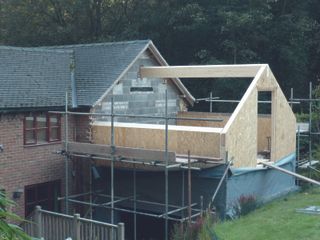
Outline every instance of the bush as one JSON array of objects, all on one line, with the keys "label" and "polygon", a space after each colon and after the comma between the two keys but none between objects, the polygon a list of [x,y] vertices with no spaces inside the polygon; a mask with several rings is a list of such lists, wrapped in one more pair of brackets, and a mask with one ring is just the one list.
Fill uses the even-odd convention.
[{"label": "bush", "polygon": [[7,198],[5,194],[1,190],[0,192],[0,240],[30,240],[32,239],[28,236],[16,225],[8,223],[8,220],[14,221],[18,221],[23,220],[20,218],[16,215],[8,210],[8,209],[14,205],[14,202],[13,202]]},{"label": "bush", "polygon": [[217,238],[213,230],[213,221],[214,223],[212,216],[209,214],[207,214],[202,217],[199,217],[195,222],[190,225],[188,223],[184,223],[176,224],[171,234],[171,240],[197,240],[195,239],[204,240],[213,240],[217,239]]},{"label": "bush", "polygon": [[256,198],[254,195],[250,195],[246,196],[245,195],[241,195],[237,201],[234,207],[233,206],[235,214],[240,217],[240,216],[244,216],[253,211],[258,207],[258,203]]}]

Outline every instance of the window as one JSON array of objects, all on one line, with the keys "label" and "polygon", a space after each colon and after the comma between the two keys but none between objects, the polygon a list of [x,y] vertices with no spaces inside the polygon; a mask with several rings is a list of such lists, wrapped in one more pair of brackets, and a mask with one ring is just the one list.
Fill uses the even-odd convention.
[{"label": "window", "polygon": [[130,92],[153,92],[153,88],[151,87],[131,87],[130,90]]},{"label": "window", "polygon": [[61,140],[61,120],[60,115],[56,114],[52,114],[46,113],[48,114],[40,114],[32,116],[26,116],[24,119],[24,145],[31,145],[47,143],[59,141]]},{"label": "window", "polygon": [[59,211],[60,209],[59,203],[58,200],[57,200],[60,194],[60,180],[56,180],[58,181],[55,181],[31,185],[25,187],[25,216],[27,217],[34,210],[37,205],[41,206],[43,209],[51,211]]}]

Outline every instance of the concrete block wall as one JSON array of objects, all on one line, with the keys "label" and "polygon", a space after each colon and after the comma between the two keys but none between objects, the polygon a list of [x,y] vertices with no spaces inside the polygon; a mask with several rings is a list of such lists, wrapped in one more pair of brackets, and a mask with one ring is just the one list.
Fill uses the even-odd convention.
[{"label": "concrete block wall", "polygon": [[[114,99],[114,113],[123,114],[145,115],[164,116],[165,112],[165,89],[168,88],[168,113],[170,116],[174,116],[181,110],[181,101],[183,101],[179,96],[179,94],[175,87],[170,82],[166,85],[162,79],[140,79],[138,75],[140,65],[147,66],[155,66],[160,65],[152,57],[150,53],[146,50],[141,56],[114,87],[107,96],[103,99],[101,103],[93,109],[93,112],[98,112],[111,113],[111,96],[113,93]],[[164,120],[154,119],[149,119],[117,118],[116,121],[123,122],[155,123],[164,123]],[[132,87],[137,88],[152,88],[152,91],[142,92],[144,91],[132,91]],[[109,117],[101,118],[100,116],[99,120],[110,121]],[[170,122],[174,124],[174,121]]]}]

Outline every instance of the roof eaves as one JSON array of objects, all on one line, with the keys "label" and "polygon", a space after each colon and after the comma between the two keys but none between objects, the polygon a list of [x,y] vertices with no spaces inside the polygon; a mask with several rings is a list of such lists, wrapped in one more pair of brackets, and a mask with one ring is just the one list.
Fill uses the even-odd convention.
[{"label": "roof eaves", "polygon": [[16,107],[4,108],[0,108],[0,114],[18,113],[29,112],[33,112],[48,111],[63,110],[64,108],[64,106],[49,106],[45,107]]},{"label": "roof eaves", "polygon": [[86,47],[94,47],[115,45],[128,44],[141,43],[145,42],[145,44],[148,44],[151,40],[147,39],[149,40],[140,40],[130,41],[112,42],[92,43],[77,44],[65,45],[46,46],[44,46],[40,48],[51,49],[51,48],[58,49],[56,48],[61,49],[75,48]]}]

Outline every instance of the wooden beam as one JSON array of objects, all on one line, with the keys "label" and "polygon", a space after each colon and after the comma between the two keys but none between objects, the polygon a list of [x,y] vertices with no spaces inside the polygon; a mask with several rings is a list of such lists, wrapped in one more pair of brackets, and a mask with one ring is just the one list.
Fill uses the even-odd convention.
[{"label": "wooden beam", "polygon": [[[226,134],[233,123],[236,119],[240,112],[243,111],[243,107],[247,101],[250,96],[251,96],[252,92],[256,90],[256,86],[262,76],[267,69],[267,68],[266,64],[265,66],[261,67],[255,76],[253,80],[249,86],[245,93],[241,99],[239,103],[227,122],[222,132],[224,134]],[[246,124],[248,123],[244,123],[242,124]]]},{"label": "wooden beam", "polygon": [[[160,150],[152,150],[148,149],[136,148],[122,147],[116,146],[114,155],[119,156],[126,158],[144,160],[165,161],[165,156],[164,151]],[[68,151],[75,153],[91,155],[97,155],[104,156],[112,154],[112,149],[110,145],[94,144],[88,143],[68,142]],[[168,152],[169,161],[175,161],[176,159],[175,152]]]},{"label": "wooden beam", "polygon": [[299,174],[292,172],[283,168],[281,168],[277,166],[273,165],[269,163],[263,162],[259,162],[262,164],[268,167],[278,170],[282,172],[293,176],[297,178],[308,182],[316,185],[320,186],[320,182],[314,180],[310,178],[308,178]]},{"label": "wooden beam", "polygon": [[251,78],[255,77],[258,71],[261,67],[266,64],[244,64],[242,65],[209,65],[187,66],[168,66],[146,67],[140,67],[140,77],[143,78]]}]

